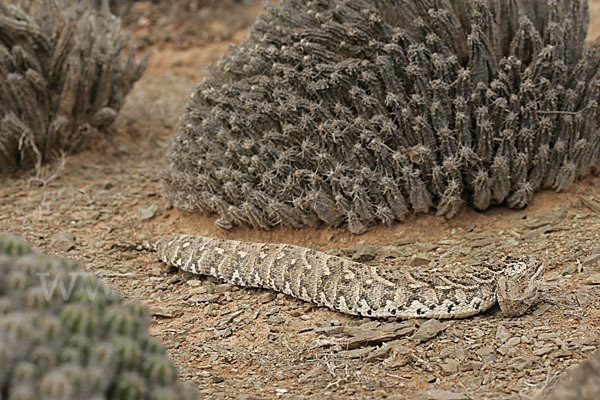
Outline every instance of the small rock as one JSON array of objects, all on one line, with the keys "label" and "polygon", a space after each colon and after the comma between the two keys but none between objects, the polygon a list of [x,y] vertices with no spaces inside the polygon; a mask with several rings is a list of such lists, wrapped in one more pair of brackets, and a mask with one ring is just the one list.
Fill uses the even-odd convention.
[{"label": "small rock", "polygon": [[359,246],[356,250],[354,254],[351,258],[353,261],[362,262],[366,262],[371,261],[376,258],[375,257],[376,250],[373,246],[363,245],[364,246]]},{"label": "small rock", "polygon": [[489,237],[478,240],[477,240],[471,243],[471,247],[475,248],[484,247],[496,242],[498,240],[497,239],[492,237]]},{"label": "small rock", "polygon": [[159,208],[157,204],[151,204],[151,205],[144,207],[140,207],[137,212],[137,214],[138,218],[142,221],[147,221],[155,217],[156,214]]},{"label": "small rock", "polygon": [[429,319],[418,328],[417,332],[410,338],[417,341],[424,342],[429,340],[436,336],[447,328],[447,325],[435,319]]},{"label": "small rock", "polygon": [[341,351],[336,354],[339,356],[345,358],[349,358],[353,359],[365,357],[366,356],[373,351],[374,347],[366,347],[364,348],[359,348],[351,350]]},{"label": "small rock", "polygon": [[387,358],[390,354],[393,347],[385,344],[379,348],[372,351],[365,359],[366,362],[372,362],[383,359]]},{"label": "small rock", "polygon": [[561,274],[564,276],[568,275],[572,275],[576,273],[577,271],[577,266],[574,264],[570,264],[566,266],[565,266],[562,271]]},{"label": "small rock", "polygon": [[182,315],[183,313],[184,312],[180,309],[171,307],[156,307],[151,309],[151,314],[154,316],[164,318],[174,318]]},{"label": "small rock", "polygon": [[495,372],[491,371],[485,375],[481,383],[481,385],[486,385],[492,382],[496,379],[496,375]]},{"label": "small rock", "polygon": [[343,332],[344,328],[343,326],[324,326],[326,327],[321,327],[317,328],[314,330],[316,334],[322,334],[326,336],[333,336],[339,334]]},{"label": "small rock", "polygon": [[345,345],[346,348],[351,349],[367,346],[378,345],[385,342],[396,340],[414,331],[412,330],[407,332],[403,329],[392,332],[384,332],[377,330],[357,330]]},{"label": "small rock", "polygon": [[508,331],[504,325],[501,324],[497,326],[496,337],[497,338],[503,343],[507,341],[511,336],[511,335]]},{"label": "small rock", "polygon": [[418,267],[419,266],[427,265],[430,263],[430,259],[426,258],[427,257],[419,256],[416,255],[412,257],[409,263],[410,266]]},{"label": "small rock", "polygon": [[522,236],[522,239],[528,240],[529,239],[533,239],[541,235],[552,231],[553,227],[552,225],[547,225],[533,230],[527,233]]},{"label": "small rock", "polygon": [[272,325],[279,325],[284,323],[285,321],[283,318],[277,315],[270,315],[267,320],[268,323]]},{"label": "small rock", "polygon": [[225,284],[220,284],[216,285],[214,289],[214,293],[218,294],[227,292],[231,292],[236,287],[232,285],[224,283]]},{"label": "small rock", "polygon": [[555,350],[556,350],[556,346],[552,345],[548,345],[550,346],[545,346],[540,348],[533,351],[532,354],[536,356],[542,356],[550,353]]},{"label": "small rock", "polygon": [[585,258],[582,264],[585,266],[595,265],[599,263],[600,261],[600,254],[593,254]]},{"label": "small rock", "polygon": [[450,374],[458,372],[458,370],[459,364],[457,360],[451,358],[447,359],[446,359],[445,363],[441,364],[442,369],[448,374]]},{"label": "small rock", "polygon": [[435,389],[433,389],[422,392],[415,397],[414,400],[467,400],[471,398],[466,395],[462,394],[448,391]]},{"label": "small rock", "polygon": [[476,327],[475,327],[471,329],[470,334],[474,339],[478,339],[484,336],[485,334],[482,330]]},{"label": "small rock", "polygon": [[218,303],[219,299],[220,299],[220,295],[214,294],[199,294],[191,296],[188,300],[188,302],[195,304],[202,303]]},{"label": "small rock", "polygon": [[590,288],[593,286],[584,286],[576,290],[576,299],[579,305],[581,306],[585,306],[595,301],[595,297],[590,293]]},{"label": "small rock", "polygon": [[596,273],[598,274],[594,274],[586,278],[585,283],[589,285],[600,285],[600,273]]},{"label": "small rock", "polygon": [[475,351],[475,352],[481,359],[484,363],[490,363],[496,360],[497,356],[495,351],[492,347],[486,346]]},{"label": "small rock", "polygon": [[226,329],[216,330],[215,333],[215,337],[220,338],[226,338],[232,335],[232,332],[230,328],[224,328]]},{"label": "small rock", "polygon": [[377,253],[380,257],[385,258],[395,258],[400,257],[404,254],[401,247],[397,246],[389,245],[385,246],[382,246]]},{"label": "small rock", "polygon": [[259,298],[260,303],[263,304],[273,301],[276,298],[276,294],[272,292],[264,292]]},{"label": "small rock", "polygon": [[70,232],[66,231],[59,231],[50,238],[51,245],[59,250],[67,252],[75,247],[74,235]]},{"label": "small rock", "polygon": [[513,239],[509,239],[504,242],[504,247],[513,247],[519,245],[520,242],[517,240]]},{"label": "small rock", "polygon": [[561,333],[553,332],[550,332],[546,333],[542,333],[537,336],[539,338],[537,339],[544,340],[553,339],[561,336]]}]

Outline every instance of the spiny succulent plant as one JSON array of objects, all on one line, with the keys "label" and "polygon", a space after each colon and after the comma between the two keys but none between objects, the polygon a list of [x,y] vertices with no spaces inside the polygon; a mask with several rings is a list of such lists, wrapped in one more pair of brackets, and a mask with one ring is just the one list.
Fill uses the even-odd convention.
[{"label": "spiny succulent plant", "polygon": [[[596,351],[565,375],[555,388],[551,389],[552,394],[548,397],[552,400],[595,400],[600,398],[600,351]],[[543,394],[547,396],[548,392]]]},{"label": "spiny succulent plant", "polygon": [[25,241],[15,236],[0,234],[0,399],[18,400],[33,399],[72,400],[90,399],[167,400],[189,400],[197,398],[197,392],[192,387],[177,380],[177,370],[166,355],[162,345],[148,335],[149,315],[140,303],[123,303],[117,293],[101,284],[95,276],[81,273],[73,261],[64,258],[34,253]]},{"label": "spiny succulent plant", "polygon": [[145,59],[136,63],[134,50],[130,52],[126,61],[122,60],[121,53],[129,38],[121,33],[119,19],[109,13],[100,12],[77,1],[64,0],[31,1],[25,0],[0,1],[0,173],[20,168],[38,167],[57,153],[75,151],[91,141],[112,124],[123,104],[125,97],[145,68]]},{"label": "spiny succulent plant", "polygon": [[286,0],[258,19],[247,40],[212,67],[211,75],[197,86],[167,154],[169,165],[164,175],[165,192],[175,206],[185,210],[220,214],[217,225],[227,229],[241,223],[264,229],[280,224],[298,227],[324,222],[334,226],[346,223],[350,231],[361,234],[372,223],[390,223],[403,220],[410,211],[417,213],[435,209],[438,215],[453,217],[464,204],[482,210],[499,203],[522,208],[530,202],[535,192],[545,188],[563,190],[598,167],[600,152],[598,101],[600,90],[600,44],[584,47],[589,14],[586,0]]}]

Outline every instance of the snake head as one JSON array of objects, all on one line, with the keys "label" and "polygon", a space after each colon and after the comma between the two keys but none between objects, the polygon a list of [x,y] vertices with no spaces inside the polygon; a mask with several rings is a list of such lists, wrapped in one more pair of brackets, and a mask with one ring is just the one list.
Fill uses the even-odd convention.
[{"label": "snake head", "polygon": [[543,282],[544,265],[541,261],[529,256],[521,257],[513,257],[509,256],[505,258],[503,263],[505,268],[498,280],[496,292],[496,297],[503,314],[508,317],[514,317],[522,315],[531,307],[537,303],[538,293]]}]

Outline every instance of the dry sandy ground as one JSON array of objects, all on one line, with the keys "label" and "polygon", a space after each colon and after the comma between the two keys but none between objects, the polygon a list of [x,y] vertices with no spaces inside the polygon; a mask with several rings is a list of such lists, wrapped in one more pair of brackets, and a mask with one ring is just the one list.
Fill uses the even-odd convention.
[{"label": "dry sandy ground", "polygon": [[[455,399],[470,398],[544,398],[544,392],[568,366],[574,365],[599,346],[600,318],[598,274],[600,253],[600,189],[598,177],[589,177],[565,193],[542,192],[525,211],[495,207],[482,214],[466,209],[450,221],[430,215],[413,216],[393,227],[374,227],[359,237],[340,229],[277,229],[266,233],[240,227],[228,233],[213,226],[215,218],[184,214],[171,208],[162,196],[159,175],[167,137],[172,134],[195,82],[206,73],[205,65],[226,53],[228,43],[244,40],[247,27],[261,8],[256,0],[205,11],[201,40],[195,40],[185,25],[164,23],[157,32],[148,21],[155,17],[147,2],[139,4],[134,40],[152,55],[147,72],[133,90],[118,120],[113,138],[86,152],[67,158],[64,168],[54,163],[38,178],[29,173],[4,178],[0,192],[0,230],[20,234],[45,251],[64,254],[78,260],[81,266],[96,273],[126,297],[147,303],[154,316],[152,333],[162,340],[180,369],[181,378],[195,382],[204,398],[391,398]],[[545,260],[547,280],[541,302],[528,316],[508,320],[495,310],[468,320],[450,321],[433,326],[423,321],[375,321],[350,317],[269,292],[237,288],[207,279],[180,274],[165,269],[152,255],[115,250],[110,245],[121,240],[164,238],[176,233],[191,233],[251,241],[292,243],[365,259],[370,263],[389,264],[391,269],[407,263],[419,268],[441,268],[449,261],[476,263],[506,254],[530,254]],[[592,35],[600,34],[600,1],[591,1]],[[68,249],[53,241],[59,232],[74,234],[73,248]]]}]

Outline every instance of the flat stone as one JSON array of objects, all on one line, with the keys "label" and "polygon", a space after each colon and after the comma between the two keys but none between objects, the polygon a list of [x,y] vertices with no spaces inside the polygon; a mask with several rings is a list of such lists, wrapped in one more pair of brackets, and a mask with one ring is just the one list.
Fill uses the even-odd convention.
[{"label": "flat stone", "polygon": [[383,359],[387,358],[390,354],[393,347],[385,344],[382,346],[374,350],[370,353],[368,355],[365,359],[366,362],[372,362]]},{"label": "flat stone", "polygon": [[408,334],[405,330],[411,328],[405,328],[397,331],[391,332],[385,332],[377,330],[366,331],[360,332],[356,332],[355,336],[351,337],[345,345],[346,348],[351,349],[368,346],[378,345],[382,343],[399,339],[414,331],[415,330],[409,330]]},{"label": "flat stone", "polygon": [[224,328],[226,329],[216,330],[215,332],[215,336],[219,338],[226,338],[232,335],[232,332],[230,328]]},{"label": "flat stone", "polygon": [[429,319],[418,328],[417,332],[410,338],[417,341],[424,342],[429,340],[436,336],[447,328],[447,325],[435,319]]},{"label": "flat stone", "polygon": [[403,253],[401,246],[385,245],[387,246],[382,246],[377,253],[380,256],[384,258],[395,258],[404,255],[404,251]]},{"label": "flat stone", "polygon": [[507,341],[511,336],[510,332],[508,332],[508,331],[504,325],[500,324],[501,325],[498,325],[496,332],[496,338],[497,338],[503,342],[503,343]]},{"label": "flat stone", "polygon": [[577,266],[574,264],[570,264],[566,266],[565,266],[561,272],[562,275],[564,276],[568,275],[572,275],[577,272]]},{"label": "flat stone", "polygon": [[581,306],[585,306],[595,301],[595,296],[593,296],[590,292],[590,288],[591,290],[592,286],[583,286],[576,290],[576,297],[577,303]]},{"label": "flat stone", "polygon": [[361,358],[365,357],[375,349],[375,347],[367,347],[363,348],[359,348],[351,350],[341,351],[335,355],[339,356],[343,358],[350,358],[352,359]]},{"label": "flat stone", "polygon": [[450,374],[458,372],[458,370],[459,364],[457,360],[450,358],[449,358],[442,364],[441,365],[442,369],[448,374]]},{"label": "flat stone", "polygon": [[138,218],[142,221],[146,221],[151,219],[155,217],[157,212],[159,208],[157,204],[150,204],[152,205],[140,207],[137,212],[137,214]]},{"label": "flat stone", "polygon": [[540,348],[533,351],[532,354],[536,356],[540,356],[548,354],[557,349],[555,345],[548,345],[550,346],[545,346]]},{"label": "flat stone", "polygon": [[216,294],[198,294],[191,296],[188,300],[188,302],[197,304],[198,303],[216,303],[220,300],[220,295]]},{"label": "flat stone", "polygon": [[358,247],[355,252],[351,258],[353,261],[362,262],[366,262],[371,261],[376,258],[375,257],[376,251],[375,247],[366,245],[363,245]]},{"label": "flat stone", "polygon": [[496,239],[492,237],[485,237],[487,238],[480,239],[475,241],[471,243],[471,247],[475,248],[484,247],[496,242]]},{"label": "flat stone", "polygon": [[488,346],[486,346],[475,351],[475,352],[481,359],[484,363],[490,363],[496,360],[497,358],[496,352],[492,347]]},{"label": "flat stone", "polygon": [[518,240],[514,239],[509,239],[505,241],[504,240],[503,246],[506,247],[513,247],[519,245],[520,242]]},{"label": "flat stone", "polygon": [[183,311],[182,310],[178,308],[168,307],[155,307],[151,309],[151,314],[154,316],[164,318],[174,318],[182,315]]},{"label": "flat stone", "polygon": [[600,254],[592,254],[585,258],[582,264],[585,266],[595,265],[599,263],[600,261]]},{"label": "flat stone", "polygon": [[471,398],[466,395],[459,393],[452,392],[448,391],[435,389],[433,389],[422,392],[415,397],[414,400],[467,400]]},{"label": "flat stone", "polygon": [[429,264],[431,260],[430,259],[423,256],[420,256],[414,255],[409,262],[409,265],[415,267],[427,265]]},{"label": "flat stone", "polygon": [[68,251],[75,248],[75,244],[74,237],[73,233],[66,231],[59,231],[50,238],[51,245],[59,250],[64,251]]},{"label": "flat stone", "polygon": [[589,285],[600,285],[600,273],[596,273],[598,274],[594,274],[586,278],[585,283]]},{"label": "flat stone", "polygon": [[333,336],[341,333],[345,330],[343,326],[326,326],[324,327],[319,327],[314,330],[316,334],[321,334],[327,336]]}]

